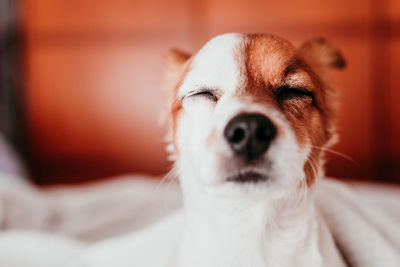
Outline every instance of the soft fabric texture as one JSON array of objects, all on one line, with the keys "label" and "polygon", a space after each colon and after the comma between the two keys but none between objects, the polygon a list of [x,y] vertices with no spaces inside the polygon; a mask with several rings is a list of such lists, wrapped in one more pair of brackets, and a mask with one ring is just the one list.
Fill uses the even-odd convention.
[{"label": "soft fabric texture", "polygon": [[59,186],[40,188],[28,183],[15,183],[9,182],[12,178],[0,173],[0,230],[13,229],[36,230],[62,234],[74,237],[78,239],[91,242],[137,230],[148,225],[181,206],[180,191],[178,185],[146,175],[130,175],[115,177],[109,180],[81,186]]},{"label": "soft fabric texture", "polygon": [[[163,266],[172,251],[181,231],[184,217],[181,211],[180,192],[177,184],[153,179],[143,176],[126,177],[77,188],[55,188],[43,190],[22,184],[0,183],[0,220],[2,228],[15,229],[0,232],[0,266],[41,266],[63,266],[96,267],[115,266],[122,267],[143,266],[150,267]],[[400,188],[376,184],[344,183],[329,179],[325,179],[318,182],[316,204],[341,252],[348,263],[355,267],[400,267]],[[43,258],[34,255],[46,255],[48,250],[56,247],[59,254],[53,253],[46,265]],[[87,241],[103,239],[93,244],[74,241],[64,235]],[[50,235],[24,230],[33,229],[55,233]],[[31,253],[21,253],[21,247],[17,244],[24,244],[23,249]],[[14,257],[18,265],[10,265]],[[29,265],[20,264],[23,261]]]},{"label": "soft fabric texture", "polygon": [[319,191],[317,204],[326,221],[335,240],[340,250],[350,266],[361,267],[376,267],[380,266],[389,267],[400,267],[400,188],[393,189],[372,184],[368,185],[358,186],[354,184],[352,189],[341,183],[330,181],[324,181]]},{"label": "soft fabric texture", "polygon": [[[316,202],[319,210],[328,226],[340,252],[348,263],[354,267],[400,267],[400,188],[394,188],[382,185],[353,183],[349,185],[330,179],[322,180],[318,185]],[[119,267],[140,266],[163,266],[168,260],[168,254],[173,251],[173,244],[182,228],[183,218],[182,213],[176,213],[147,228],[124,237],[101,242],[89,249],[76,266],[83,267],[101,267],[112,266],[113,261],[117,263]]]},{"label": "soft fabric texture", "polygon": [[12,230],[8,231],[0,232],[0,267],[60,267],[65,266],[74,259],[77,258],[84,249],[86,245],[84,243],[72,238],[63,235],[52,233],[53,234],[38,231],[16,230]]},{"label": "soft fabric texture", "polygon": [[80,254],[93,242],[115,236],[123,235],[129,232],[136,232],[157,221],[182,206],[178,184],[145,175],[130,175],[115,177],[109,180],[83,186],[71,186],[40,188],[28,183],[17,183],[8,175],[0,174],[0,267],[59,267],[66,266],[78,259]]}]

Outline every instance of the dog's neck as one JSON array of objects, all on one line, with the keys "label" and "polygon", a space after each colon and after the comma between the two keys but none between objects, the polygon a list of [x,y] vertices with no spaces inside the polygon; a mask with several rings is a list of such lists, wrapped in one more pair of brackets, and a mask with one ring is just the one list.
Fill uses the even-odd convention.
[{"label": "dog's neck", "polygon": [[[312,196],[299,200],[290,201],[279,199],[267,202],[250,200],[221,198],[204,193],[184,192],[184,199],[186,215],[182,238],[178,248],[177,266],[264,266],[321,266],[324,255],[333,253],[320,250],[321,238],[326,239],[329,233],[321,231]],[[334,245],[330,238],[330,244],[322,250],[334,250]]]}]

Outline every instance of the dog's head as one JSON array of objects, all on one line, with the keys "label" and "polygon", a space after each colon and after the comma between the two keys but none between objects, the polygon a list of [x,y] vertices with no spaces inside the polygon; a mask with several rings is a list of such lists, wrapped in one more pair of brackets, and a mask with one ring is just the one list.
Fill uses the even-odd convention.
[{"label": "dog's head", "polygon": [[202,49],[192,56],[175,50],[170,54],[170,71],[174,77],[172,92],[170,140],[175,152],[177,168],[184,187],[192,187],[217,194],[244,194],[257,192],[277,197],[290,193],[304,185],[311,186],[321,171],[321,158],[324,148],[333,142],[335,136],[334,123],[335,96],[331,89],[323,82],[324,73],[330,68],[343,68],[345,64],[341,55],[333,45],[322,38],[309,40],[298,49],[284,39],[269,35],[224,34],[216,37],[207,43]]}]

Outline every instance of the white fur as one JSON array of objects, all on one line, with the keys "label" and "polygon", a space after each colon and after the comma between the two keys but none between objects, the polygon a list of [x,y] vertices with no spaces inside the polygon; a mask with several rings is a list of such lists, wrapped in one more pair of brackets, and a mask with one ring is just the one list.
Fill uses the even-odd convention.
[{"label": "white fur", "polygon": [[[230,266],[329,266],[323,261],[318,243],[324,238],[320,231],[311,193],[307,197],[301,187],[306,182],[303,168],[311,146],[299,146],[289,123],[282,112],[268,106],[252,103],[250,99],[239,98],[234,94],[243,84],[246,79],[240,71],[243,67],[243,48],[246,41],[244,36],[236,34],[226,34],[213,39],[204,46],[194,58],[190,68],[178,92],[178,97],[182,99],[183,111],[179,118],[177,140],[180,155],[176,165],[183,190],[185,210],[185,222],[182,236],[172,266]],[[226,180],[229,175],[248,167],[234,160],[231,150],[223,136],[224,129],[230,119],[242,112],[255,112],[263,114],[282,130],[284,134],[279,134],[273,141],[259,164],[250,168],[268,176],[268,181],[255,184],[235,184]],[[204,88],[216,90],[219,99],[217,104],[204,97],[191,97],[192,92]],[[299,75],[292,78],[290,82],[297,82],[303,78]]]}]

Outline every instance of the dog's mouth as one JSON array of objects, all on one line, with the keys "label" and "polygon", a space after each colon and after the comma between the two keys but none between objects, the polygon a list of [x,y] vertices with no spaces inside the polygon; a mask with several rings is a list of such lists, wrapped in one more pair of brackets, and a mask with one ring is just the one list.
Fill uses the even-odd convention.
[{"label": "dog's mouth", "polygon": [[249,170],[245,170],[247,171],[239,171],[236,173],[229,175],[226,180],[229,182],[242,183],[256,183],[263,182],[268,180],[268,176],[267,175],[260,172]]}]

